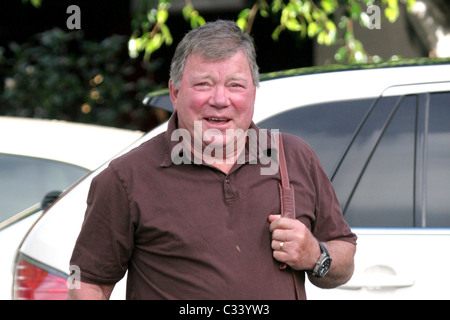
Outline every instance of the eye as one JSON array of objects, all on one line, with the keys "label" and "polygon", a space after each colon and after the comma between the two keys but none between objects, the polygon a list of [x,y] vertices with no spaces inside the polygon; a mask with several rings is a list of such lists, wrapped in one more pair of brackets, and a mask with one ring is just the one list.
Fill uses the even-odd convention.
[{"label": "eye", "polygon": [[195,87],[199,89],[205,89],[209,87],[210,86],[208,82],[204,81],[203,82],[199,82],[195,84]]},{"label": "eye", "polygon": [[237,89],[245,89],[245,85],[241,84],[243,83],[237,82],[234,82],[230,83],[229,87],[236,90]]}]

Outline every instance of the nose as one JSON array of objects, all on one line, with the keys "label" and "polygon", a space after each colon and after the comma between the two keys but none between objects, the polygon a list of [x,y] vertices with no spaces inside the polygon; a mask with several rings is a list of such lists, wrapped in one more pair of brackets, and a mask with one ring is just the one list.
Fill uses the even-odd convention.
[{"label": "nose", "polygon": [[229,100],[226,88],[223,86],[215,86],[214,90],[212,90],[212,93],[210,99],[210,105],[215,107],[218,108],[223,108],[228,106],[229,104]]}]

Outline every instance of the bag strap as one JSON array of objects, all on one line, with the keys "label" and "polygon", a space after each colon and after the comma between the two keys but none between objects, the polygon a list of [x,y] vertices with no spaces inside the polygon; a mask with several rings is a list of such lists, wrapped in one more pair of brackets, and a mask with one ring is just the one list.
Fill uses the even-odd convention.
[{"label": "bag strap", "polygon": [[[281,181],[279,184],[280,197],[281,201],[281,216],[284,217],[294,219],[296,218],[295,213],[294,188],[289,181],[284,148],[282,138],[282,136],[279,132],[277,135],[279,143],[278,152],[279,162],[279,166]],[[293,269],[291,269],[294,284],[294,288],[297,300],[299,300],[299,294],[295,274]],[[283,263],[279,266],[282,271],[287,268],[287,264]]]},{"label": "bag strap", "polygon": [[279,158],[279,166],[281,181],[279,184],[280,195],[281,201],[281,216],[289,218],[294,219],[296,218],[295,211],[294,190],[292,185],[290,184],[286,162],[284,148],[281,134],[277,134],[279,142],[279,150],[278,154]]}]

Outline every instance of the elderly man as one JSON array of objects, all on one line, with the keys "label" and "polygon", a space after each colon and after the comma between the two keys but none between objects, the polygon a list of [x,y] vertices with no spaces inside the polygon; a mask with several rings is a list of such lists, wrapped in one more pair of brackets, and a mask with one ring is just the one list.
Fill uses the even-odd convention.
[{"label": "elderly man", "polygon": [[[219,20],[190,31],[178,45],[172,62],[169,89],[175,111],[170,120],[166,131],[112,162],[109,166],[93,180],[87,201],[88,205],[84,223],[72,255],[71,264],[79,266],[81,273],[81,286],[70,290],[68,297],[74,299],[108,299],[117,281],[128,271],[127,299],[285,299],[306,298],[304,283],[306,273],[314,285],[326,288],[335,287],[349,280],[353,272],[353,259],[356,248],[356,237],[344,221],[332,186],[311,148],[299,137],[282,134],[290,178],[295,191],[296,220],[280,217],[279,173],[261,174],[262,161],[253,161],[249,130],[254,130],[258,146],[275,147],[277,143],[270,134],[265,135],[252,121],[256,91],[259,77],[254,48],[250,37],[242,32],[233,22]],[[288,265],[286,270],[279,269],[280,263]]]}]

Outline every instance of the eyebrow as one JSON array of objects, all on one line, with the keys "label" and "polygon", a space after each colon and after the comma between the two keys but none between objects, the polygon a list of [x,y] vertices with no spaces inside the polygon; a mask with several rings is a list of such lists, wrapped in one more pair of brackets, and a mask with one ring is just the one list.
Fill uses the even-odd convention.
[{"label": "eyebrow", "polygon": [[[194,82],[202,79],[214,79],[215,77],[212,73],[208,72],[200,73],[196,73],[194,72],[192,76],[192,79]],[[232,74],[226,78],[226,81],[241,81],[248,82],[248,78],[239,74]]]}]

